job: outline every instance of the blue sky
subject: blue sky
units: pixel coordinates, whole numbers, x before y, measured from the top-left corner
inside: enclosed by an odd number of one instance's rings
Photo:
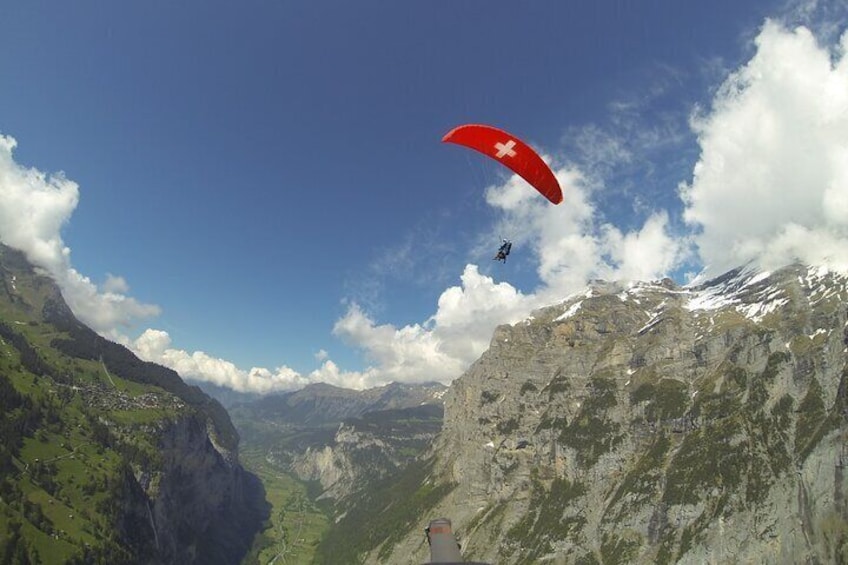
[[[513,322],[579,288],[589,278],[648,278],[670,274],[681,282],[706,266],[717,269],[757,258],[767,265],[801,257],[811,248],[841,248],[847,229],[837,213],[846,199],[842,158],[846,142],[841,93],[845,9],[837,2],[540,1],[517,6],[511,2],[113,2],[6,2],[0,18],[0,131],[6,147],[0,179],[0,240],[24,249],[57,279],[78,316],[104,334],[189,377],[246,390],[280,390],[319,380],[363,388],[391,380],[451,380],[480,355],[497,323]],[[488,123],[513,131],[546,155],[564,185],[565,203],[551,209],[518,180],[477,154],[439,142],[444,132],[466,121]],[[823,151],[822,162],[786,161],[784,148],[755,137],[767,114]],[[766,222],[739,229],[753,201],[774,201]],[[794,86],[777,71],[797,59],[798,68],[820,72]],[[517,242],[506,266],[490,260],[501,234]],[[761,163],[742,186],[723,165]],[[791,178],[798,199],[784,199],[773,186]],[[803,117],[807,97],[816,101],[817,119]],[[739,123],[752,125],[733,137]]]

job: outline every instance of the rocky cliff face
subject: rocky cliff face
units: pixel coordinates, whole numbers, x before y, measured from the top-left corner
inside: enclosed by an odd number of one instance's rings
[[[702,285],[679,288],[669,281],[627,285],[598,282],[585,291],[514,325],[497,328],[488,351],[453,385],[445,398],[445,425],[431,456],[436,462],[428,484],[457,485],[395,545],[379,547],[367,560],[394,563],[428,560],[421,529],[431,517],[449,516],[461,536],[465,557],[500,563],[578,563],[836,562],[848,559],[848,484],[844,467],[848,458],[848,281],[838,274],[796,265],[769,274],[738,270]]]
[[[426,405],[413,408],[370,412],[359,418],[348,419],[339,426],[332,441],[322,446],[309,446],[303,451],[293,455],[290,470],[303,480],[319,481],[323,490],[320,498],[331,498],[341,503],[353,493],[366,487],[369,482],[381,479],[403,468],[429,447],[442,426],[443,408],[438,405]]]
[[[187,417],[173,422],[163,429],[160,438],[161,466],[139,467],[134,477],[141,488],[143,495],[141,502],[146,505],[158,561],[172,563],[236,563],[246,553],[253,535],[262,521],[261,506],[264,494],[258,480],[244,471],[238,463],[236,454],[217,446],[214,439],[215,434],[206,421],[195,417]]]
[[[241,468],[233,454],[217,447],[212,439],[214,435],[204,419],[189,415],[155,427],[155,431],[148,429],[158,440],[159,457],[127,465],[121,485],[113,493],[116,499],[113,511],[120,537],[131,549],[134,563],[208,563],[227,564],[239,562],[248,550],[253,537],[263,521],[264,492],[258,480]]]

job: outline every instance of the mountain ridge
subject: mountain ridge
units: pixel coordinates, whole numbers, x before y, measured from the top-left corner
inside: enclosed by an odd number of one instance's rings
[[[433,467],[418,489],[445,488],[402,527],[365,555],[368,562],[395,563],[427,558],[420,531],[430,517],[449,516],[460,533],[466,557],[495,562],[699,563],[733,555],[739,560],[796,562],[848,560],[848,484],[841,470],[848,448],[848,278],[832,270],[795,264],[767,273],[744,267],[688,288],[667,280],[644,283],[595,282],[582,291],[519,322],[496,328],[488,350],[453,384],[445,397],[445,424],[425,462]],[[342,519],[337,527],[355,532],[357,526]]]
[[[267,512],[262,485],[238,463],[238,435],[222,406],[194,387],[187,386],[173,370],[139,360],[126,348],[102,338],[75,318],[54,281],[30,264],[20,251],[0,244],[0,387],[3,410],[0,414],[0,534],[0,557],[10,562],[125,563],[232,563],[246,554]]]
[[[437,382],[416,384],[394,383],[363,390],[347,389],[325,383],[313,383],[299,390],[280,394],[269,395],[247,403],[241,403],[233,407],[235,411],[252,410],[261,418],[271,418],[294,425],[305,425],[314,427],[327,426],[336,426],[345,419],[359,417],[368,412],[380,410],[411,407],[426,404],[440,404],[447,387]]]

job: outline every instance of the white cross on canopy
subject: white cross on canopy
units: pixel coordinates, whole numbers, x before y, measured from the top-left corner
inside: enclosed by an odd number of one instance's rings
[[[513,149],[517,143],[513,140],[508,140],[506,144],[498,142],[494,146],[498,151],[495,156],[500,159],[506,156],[513,157],[516,155],[516,151]]]

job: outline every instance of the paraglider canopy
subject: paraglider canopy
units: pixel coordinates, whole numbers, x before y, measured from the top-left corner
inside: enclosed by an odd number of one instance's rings
[[[555,205],[563,201],[561,188],[552,170],[531,147],[513,135],[505,131],[491,126],[479,124],[467,124],[456,127],[445,135],[441,140],[471,148],[498,161],[523,178]]]

